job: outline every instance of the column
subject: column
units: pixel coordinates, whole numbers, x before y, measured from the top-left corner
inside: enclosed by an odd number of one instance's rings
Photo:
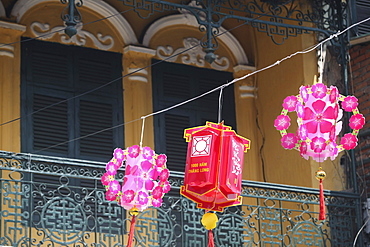
[[[0,127],[0,150],[16,152],[20,152],[20,120],[19,120],[21,112],[20,107],[20,57],[21,53],[20,50],[21,44],[20,46],[21,35],[26,31],[26,27],[18,24],[0,21],[0,120],[1,124],[17,119],[19,119]]]
[[[142,120],[129,123],[131,121],[136,120],[153,112],[152,91],[151,62],[151,58],[155,56],[156,52],[154,50],[142,47],[134,46],[131,45],[124,48],[123,60],[124,72],[123,84],[124,92],[124,122],[128,124],[125,125],[125,143],[126,147],[137,144],[139,146],[142,127]],[[153,117],[149,117],[145,119],[145,129],[143,137],[143,146],[149,146],[154,149],[154,132]]]

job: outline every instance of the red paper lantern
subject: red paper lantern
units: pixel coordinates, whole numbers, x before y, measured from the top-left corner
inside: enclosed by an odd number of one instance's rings
[[[197,203],[197,208],[222,212],[223,208],[235,205],[239,205],[242,203],[241,190],[242,173],[244,154],[250,147],[250,141],[247,139],[236,134],[229,126],[225,126],[221,123],[217,124],[206,121],[206,125],[184,130],[184,137],[188,143],[188,149],[186,163],[184,184],[181,188],[181,194],[186,197]]]

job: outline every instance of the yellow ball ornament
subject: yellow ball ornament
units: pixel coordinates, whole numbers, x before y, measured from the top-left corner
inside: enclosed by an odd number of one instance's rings
[[[135,207],[133,207],[129,212],[131,216],[137,216],[139,214],[139,210]]]
[[[326,176],[326,175],[325,171],[321,170],[321,166],[319,169],[315,174],[316,179],[320,180],[324,180]]]
[[[214,213],[205,213],[202,218],[201,221],[202,225],[208,230],[211,230],[215,228],[217,224],[218,220],[218,218],[216,214]]]

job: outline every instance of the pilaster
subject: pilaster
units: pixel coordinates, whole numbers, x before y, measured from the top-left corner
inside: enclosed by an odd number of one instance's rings
[[[256,77],[254,75],[246,77],[246,78],[235,83],[235,96],[236,110],[238,134],[251,140],[251,147],[245,156],[243,174],[243,179],[252,180],[263,181],[263,173],[261,161],[259,153],[260,145],[260,136],[256,120],[257,116],[257,109],[255,100],[257,96]],[[255,67],[243,65],[238,65],[233,68],[234,72],[233,74],[234,78],[240,78],[255,71]]]
[[[20,54],[21,56],[20,48],[21,48],[20,44],[21,36],[25,31],[26,27],[18,24],[0,21],[0,121],[2,124],[20,118]],[[0,150],[16,152],[20,152],[20,121],[18,120],[4,125],[0,127]]]
[[[134,46],[131,45],[124,48],[123,58],[124,74],[123,80],[124,96],[124,120],[126,123],[131,121],[136,120],[153,112],[152,93],[151,60],[155,55],[155,50],[142,47]],[[125,125],[125,145],[128,146],[140,143],[142,124],[142,119]],[[143,138],[143,146],[149,146],[154,148],[154,138],[153,117],[149,117],[145,119],[145,126]]]

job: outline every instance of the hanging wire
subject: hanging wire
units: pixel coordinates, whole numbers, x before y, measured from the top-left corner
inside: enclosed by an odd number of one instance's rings
[[[222,122],[221,121],[222,110],[223,102],[223,87],[224,89],[223,85],[220,89],[219,97],[218,114],[218,123]]]
[[[146,117],[141,117],[142,121],[141,138],[140,136],[140,148],[142,148],[143,138],[144,132],[145,118]]]
[[[324,69],[323,66],[324,68],[323,53],[323,44],[321,44],[320,47],[320,64],[319,79],[319,83],[322,83],[323,81],[323,73]]]

